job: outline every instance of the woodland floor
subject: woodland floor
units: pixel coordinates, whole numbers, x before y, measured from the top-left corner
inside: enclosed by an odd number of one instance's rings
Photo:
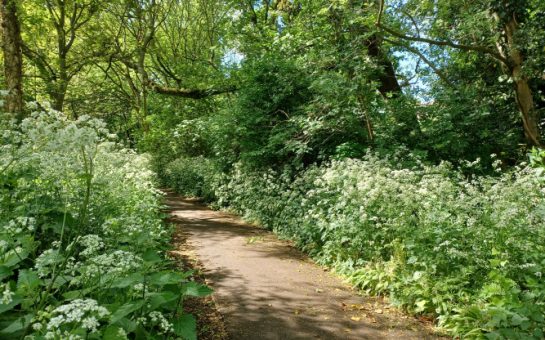
[[[195,200],[182,198],[168,191],[166,201],[171,216],[169,220],[177,225],[177,231],[173,240],[176,250],[172,254],[181,258],[182,265],[196,269],[198,279],[211,286],[215,291],[212,296],[204,300],[189,300],[185,308],[198,316],[199,339],[231,339],[235,340],[256,339],[431,339],[438,338],[432,331],[430,322],[409,317],[390,307],[382,299],[360,296],[338,277],[315,264],[288,242],[280,240],[272,233],[244,222],[236,216],[212,210]]]

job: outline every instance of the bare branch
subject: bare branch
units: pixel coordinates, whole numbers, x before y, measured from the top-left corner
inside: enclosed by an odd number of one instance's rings
[[[384,41],[386,41],[394,45],[402,47],[415,54],[425,63],[429,66],[440,79],[446,83],[451,86],[455,85],[448,79],[444,73],[440,70],[421,52],[417,49],[413,47],[408,44],[398,41],[391,40],[387,38],[384,38]]]

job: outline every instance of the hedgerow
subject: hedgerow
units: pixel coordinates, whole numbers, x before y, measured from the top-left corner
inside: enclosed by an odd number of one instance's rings
[[[291,171],[251,171],[239,164],[221,182],[215,175],[215,204],[229,209],[259,223],[285,237],[293,240],[319,263],[333,267],[348,278],[358,288],[370,294],[387,295],[392,303],[412,313],[438,317],[438,326],[452,335],[467,338],[511,339],[544,338],[545,282],[542,277],[545,267],[545,189],[542,171],[525,166],[493,176],[466,176],[445,163],[434,167],[414,161],[408,165],[397,158],[385,159],[369,153],[364,159],[337,160],[321,166],[313,166],[298,174]]]
[[[171,231],[162,224],[161,193],[155,189],[155,176],[149,169],[149,157],[122,148],[108,132],[103,121],[83,116],[74,121],[58,112],[36,112],[17,127],[8,123],[2,127],[0,154],[0,292],[0,338],[51,339],[117,339],[140,338],[152,339],[171,338],[195,339],[195,321],[193,316],[183,313],[181,308],[185,297],[207,295],[211,290],[190,281],[191,272],[176,272],[166,254]]]

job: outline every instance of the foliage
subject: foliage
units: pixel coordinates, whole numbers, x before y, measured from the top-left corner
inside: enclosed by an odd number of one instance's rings
[[[167,165],[163,175],[164,181],[164,185],[175,190],[179,193],[191,197],[198,197],[210,202],[214,199],[214,190],[215,178],[219,170],[212,161],[201,156],[193,158],[181,158],[172,162]]]
[[[160,205],[161,194],[155,188],[154,174],[149,169],[148,157],[120,147],[109,133],[102,121],[85,116],[73,121],[57,111],[39,111],[23,121],[19,128],[3,127],[0,154],[0,286],[3,298],[0,302],[0,337],[43,339],[118,339],[139,337],[153,339],[179,337],[190,339],[195,337],[195,321],[191,316],[182,314],[183,299],[188,296],[201,296],[209,293],[209,289],[189,281],[191,273],[172,270],[172,265],[165,255],[170,233],[161,222]]]
[[[169,233],[159,224],[159,197],[150,168],[167,185],[186,195],[197,196],[245,215],[294,240],[317,260],[346,274],[358,287],[375,294],[388,294],[394,302],[411,312],[437,315],[442,326],[456,336],[498,338],[543,337],[543,210],[543,150],[531,150],[530,167],[523,163],[530,146],[539,146],[545,106],[545,25],[545,2],[538,0],[471,1],[451,0],[296,0],[228,1],[220,0],[155,1],[115,0],[29,0],[16,6],[21,26],[25,99],[50,102],[73,120],[57,113],[36,113],[18,126],[3,127],[0,155],[0,275],[0,328],[5,334],[46,336],[49,325],[62,333],[48,337],[115,338],[120,328],[130,337],[190,336],[193,318],[177,312],[184,296],[196,291],[186,275],[172,273],[163,256]],[[152,155],[152,160],[122,148],[120,144]],[[72,317],[77,309],[86,323]]]
[[[393,303],[413,313],[438,316],[440,326],[455,336],[467,338],[542,338],[545,325],[545,289],[542,278],[545,262],[545,234],[541,227],[545,221],[543,176],[532,168],[522,167],[495,177],[466,177],[446,163],[436,166],[425,165],[416,158],[395,156],[386,160],[370,153],[361,160],[345,159],[310,168],[298,174],[288,170],[253,172],[239,164],[222,182],[214,182],[217,204],[241,214],[293,240],[320,263],[333,267],[347,276],[354,285],[371,294],[388,295]]]

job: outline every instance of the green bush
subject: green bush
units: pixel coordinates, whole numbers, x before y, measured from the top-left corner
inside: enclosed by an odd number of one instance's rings
[[[172,264],[165,255],[171,233],[161,222],[160,203],[161,193],[154,189],[155,179],[147,157],[119,147],[113,140],[101,121],[84,116],[73,122],[58,112],[40,112],[27,119],[17,128],[4,125],[0,150],[0,289],[0,338],[59,339],[91,339],[164,338],[181,337],[187,339],[195,339],[195,319],[190,315],[182,314],[181,307],[184,296],[208,294],[209,289],[189,281],[190,274],[172,270]]]
[[[260,223],[283,236],[294,240],[320,263],[334,267],[349,278],[354,285],[372,294],[388,295],[393,303],[413,313],[437,316],[440,326],[455,336],[470,338],[544,338],[545,284],[542,275],[545,269],[545,185],[539,171],[524,167],[495,177],[466,177],[445,163],[438,166],[428,166],[417,162],[403,163],[398,159],[385,160],[370,154],[362,160],[345,159],[321,166],[312,167],[297,175],[287,170],[280,172],[271,171],[252,172],[238,164],[223,182],[214,183],[217,203]],[[465,164],[466,168],[477,164]]]
[[[214,193],[214,179],[218,171],[214,163],[203,157],[195,157],[191,158],[181,158],[169,163],[164,171],[163,177],[163,184],[183,195],[191,197],[197,197],[202,198],[207,201],[211,201],[215,198]]]

